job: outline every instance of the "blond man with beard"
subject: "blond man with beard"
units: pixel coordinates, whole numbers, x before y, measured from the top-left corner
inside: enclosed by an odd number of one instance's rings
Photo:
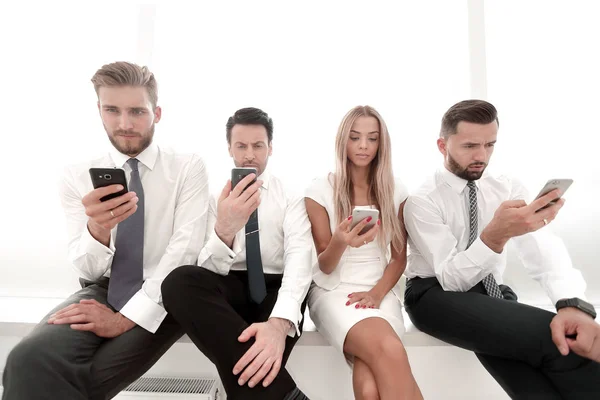
[[[157,104],[157,89],[155,77],[147,68],[125,62],[117,62],[100,67],[92,79],[98,98],[98,111],[112,147],[106,155],[88,162],[67,168],[61,187],[61,198],[67,221],[69,245],[69,258],[79,275],[83,287],[47,315],[28,337],[23,339],[8,356],[3,379],[3,400],[42,399],[110,399],[150,368],[182,334],[182,330],[163,307],[160,287],[165,276],[181,264],[195,262],[204,241],[209,200],[208,181],[203,161],[194,154],[179,154],[152,143],[156,123],[160,121],[162,110]],[[116,167],[125,169],[129,193],[101,202],[104,196],[118,192],[123,188],[117,185],[93,189],[89,173],[90,167]]]

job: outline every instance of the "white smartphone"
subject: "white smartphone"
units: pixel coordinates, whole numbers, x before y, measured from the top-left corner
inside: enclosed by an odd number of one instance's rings
[[[375,209],[354,208],[352,213],[352,217],[351,228],[352,229],[361,221],[366,218],[371,217],[371,221],[366,224],[359,234],[363,234],[373,227],[376,223],[379,218],[379,210]]]
[[[573,183],[573,179],[552,179],[547,181],[543,188],[535,198],[535,200],[554,190],[559,189],[561,193],[561,197]],[[555,203],[558,199],[552,201],[543,207],[536,211],[539,211],[544,209]]]

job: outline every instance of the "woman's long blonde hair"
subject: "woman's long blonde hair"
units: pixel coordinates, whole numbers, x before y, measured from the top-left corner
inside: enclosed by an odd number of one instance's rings
[[[368,179],[369,186],[368,195],[369,202],[377,205],[380,211],[381,229],[378,240],[381,247],[387,247],[387,240],[391,240],[391,245],[398,251],[402,250],[405,239],[400,224],[394,201],[395,184],[392,167],[391,152],[391,140],[385,122],[379,113],[373,108],[369,106],[356,106],[345,115],[338,129],[336,140],[336,172],[334,176],[334,190],[335,210],[338,224],[352,213],[353,185],[349,175],[349,161],[347,155],[347,143],[349,139],[351,129],[356,119],[362,116],[373,117],[378,120],[380,130],[378,152],[370,164]]]

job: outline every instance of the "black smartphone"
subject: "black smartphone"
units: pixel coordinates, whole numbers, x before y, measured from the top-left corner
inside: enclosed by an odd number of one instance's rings
[[[127,183],[124,169],[118,168],[90,168],[89,171],[94,189],[111,185],[118,184],[122,185],[123,189],[119,192],[107,195],[101,198],[100,201],[104,201],[112,199],[128,193]]]
[[[233,168],[231,174],[232,190],[236,187],[238,183],[248,175],[252,173],[257,174],[257,170],[254,168],[242,167],[240,168]],[[256,182],[256,176],[253,181],[248,184],[244,190],[249,186]]]

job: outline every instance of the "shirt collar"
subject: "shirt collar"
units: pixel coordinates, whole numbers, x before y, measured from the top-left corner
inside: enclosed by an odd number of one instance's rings
[[[270,174],[266,170],[256,179],[261,180],[263,181],[262,189],[268,190],[269,183],[270,179]]]
[[[459,177],[453,173],[448,170],[444,166],[440,171],[442,177],[447,184],[458,194],[462,194],[465,189],[467,185],[468,181],[464,179]],[[480,180],[475,180],[474,183],[479,190]],[[485,170],[482,178],[486,175]]]
[[[150,170],[154,168],[156,161],[158,157],[159,150],[157,144],[151,143],[147,148],[135,157],[140,162],[144,165]],[[113,147],[110,151],[110,155],[116,167],[122,168],[125,164],[130,158],[129,156],[120,152]]]

